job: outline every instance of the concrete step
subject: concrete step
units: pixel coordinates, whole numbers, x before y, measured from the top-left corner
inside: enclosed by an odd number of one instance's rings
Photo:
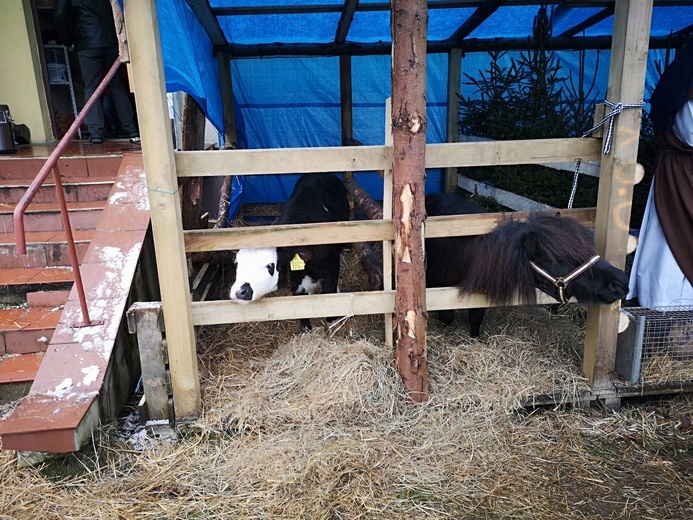
[[[24,216],[25,232],[54,231],[62,231],[63,227],[58,203],[31,203]],[[75,202],[67,203],[71,226],[73,230],[95,229],[105,205],[105,201],[87,201],[85,202]],[[0,204],[0,232],[7,233],[15,233],[13,213],[16,204]]]
[[[103,200],[107,198],[113,184],[113,177],[87,177],[83,178],[65,178],[61,180],[64,189],[66,201],[70,202]],[[30,183],[30,179],[0,179],[0,203],[9,204],[15,204],[19,202],[26,192]],[[31,203],[57,202],[57,197],[55,184],[51,174],[39,189]]]

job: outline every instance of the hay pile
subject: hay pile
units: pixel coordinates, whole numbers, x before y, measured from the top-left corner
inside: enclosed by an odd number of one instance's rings
[[[197,422],[181,427],[177,441],[136,445],[105,426],[91,448],[36,468],[18,469],[11,453],[0,453],[0,518],[125,518],[322,518],[326,519],[455,518],[685,518],[693,515],[693,399],[684,395],[659,406],[629,408],[621,413],[571,410],[559,407],[527,413],[517,407],[537,393],[578,392],[585,384],[579,374],[580,321],[574,314],[493,310],[485,323],[486,335],[479,341],[470,340],[465,319],[446,329],[432,320],[429,329],[430,402],[422,406],[408,405],[392,363],[392,354],[383,346],[378,319],[356,318],[330,330],[318,325],[313,332],[301,334],[297,323],[287,322],[208,327],[201,330],[198,344],[205,411]]]

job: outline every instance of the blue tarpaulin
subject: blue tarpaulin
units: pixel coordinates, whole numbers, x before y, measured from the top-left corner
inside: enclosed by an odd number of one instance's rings
[[[338,146],[342,143],[338,57],[264,57],[232,60],[232,76],[240,138],[248,148],[277,148]],[[167,91],[185,91],[196,99],[213,125],[221,132],[223,128],[218,64],[210,40],[185,0],[157,0]],[[335,0],[210,0],[211,7],[246,8],[269,6],[334,6],[333,10],[309,13],[261,14],[218,16],[219,25],[229,43],[240,44],[287,43],[329,43],[333,41],[343,2]],[[369,55],[352,57],[353,136],[367,146],[384,143],[385,101],[391,94],[390,55]],[[427,143],[446,143],[447,54],[440,53],[427,56]],[[531,36],[533,21],[538,9],[536,5],[510,5],[501,7],[471,33],[468,38],[526,38]],[[283,202],[291,192],[296,175],[250,176],[236,181],[235,203]],[[391,42],[389,10],[356,10],[346,42],[362,43]],[[428,41],[448,39],[475,11],[474,7],[429,9]],[[665,36],[693,24],[693,7],[654,7],[651,35]],[[602,102],[606,96],[610,51],[586,50],[586,69],[590,75],[596,70],[597,79],[594,91],[594,103]],[[601,11],[599,7],[554,9],[554,34],[559,34]],[[475,75],[489,66],[488,53],[470,52],[463,58],[459,92],[464,96],[475,96],[473,88],[465,83],[464,74]],[[658,78],[657,62],[663,60],[664,50],[651,50],[648,59],[646,100]],[[556,51],[565,76],[579,74],[578,51]],[[382,179],[376,174],[358,173],[355,178],[377,199],[382,198]],[[591,36],[610,36],[614,30],[612,15],[586,29],[585,34]],[[427,174],[427,191],[440,191],[443,187],[442,172],[430,170]],[[361,0],[360,5],[383,3],[375,0]]]

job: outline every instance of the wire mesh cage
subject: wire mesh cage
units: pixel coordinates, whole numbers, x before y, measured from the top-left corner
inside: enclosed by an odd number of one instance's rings
[[[693,305],[689,306],[672,306],[652,308],[648,307],[632,307],[621,309],[629,318],[629,326],[618,338],[616,358],[616,371],[625,379],[633,383],[661,383],[693,380]]]

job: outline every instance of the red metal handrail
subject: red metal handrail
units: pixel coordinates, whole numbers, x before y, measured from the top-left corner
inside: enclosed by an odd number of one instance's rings
[[[70,259],[83,318],[85,326],[99,324],[90,320],[73,236],[58,165],[58,161],[86,117],[118,70],[122,62],[119,57],[110,69],[68,130],[49,157],[15,208],[14,213],[14,228],[16,247],[16,253],[21,255],[26,254],[26,235],[24,223],[24,213],[51,171],[53,171],[63,226],[65,230]]]

